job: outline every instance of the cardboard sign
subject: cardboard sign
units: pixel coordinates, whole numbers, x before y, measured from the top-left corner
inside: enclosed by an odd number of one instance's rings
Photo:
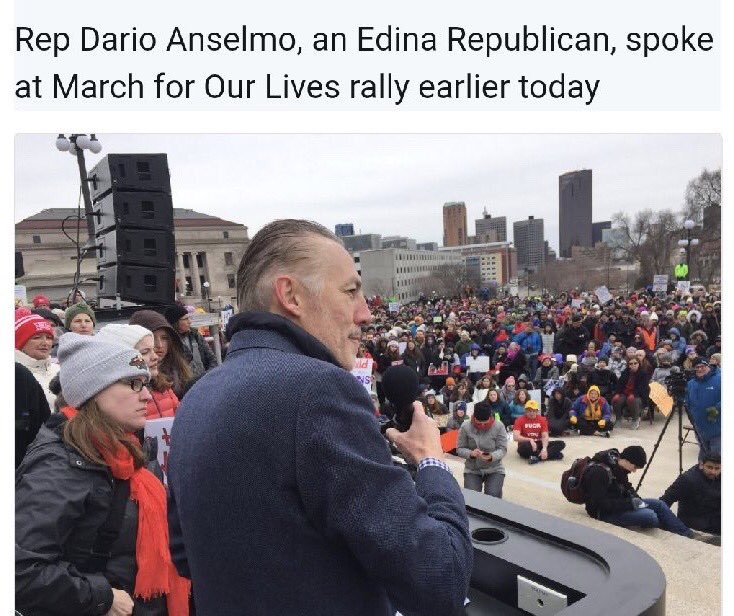
[[[27,291],[25,285],[14,285],[14,298],[16,301],[19,300],[22,302],[22,305],[27,306],[28,302],[27,297]]]
[[[448,376],[449,372],[448,363],[449,362],[445,361],[440,364],[439,368],[433,365],[429,366],[427,374],[430,376]]]
[[[229,309],[227,310],[222,310],[220,314],[220,321],[222,329],[226,329],[229,320],[234,314],[234,309]]]
[[[601,286],[594,290],[599,300],[600,304],[605,304],[613,299],[611,294],[606,286]]]
[[[479,356],[475,358],[470,356],[466,358],[466,364],[468,372],[473,373],[485,373],[489,371],[490,367],[490,358],[487,356]]]
[[[673,409],[673,399],[667,392],[666,387],[659,383],[655,382],[650,382],[649,387],[649,397],[655,404],[663,415],[667,417]]]
[[[388,308],[389,312],[394,313],[400,312],[399,311],[400,307],[400,303],[398,302],[390,302],[388,306]]]
[[[652,289],[654,293],[660,291],[665,292],[667,289],[668,279],[668,275],[654,275]]]
[[[373,375],[372,373],[373,359],[369,358],[355,358],[355,362],[354,367],[351,372],[360,383],[364,386],[368,393],[372,392]]]
[[[678,281],[676,286],[677,292],[683,295],[689,294],[690,292],[690,281]]]
[[[163,472],[164,478],[164,482],[167,486],[167,480],[168,460],[170,449],[172,427],[175,417],[165,417],[162,418],[147,420],[145,425],[144,432],[144,437],[154,437],[158,442],[158,454],[157,459]]]

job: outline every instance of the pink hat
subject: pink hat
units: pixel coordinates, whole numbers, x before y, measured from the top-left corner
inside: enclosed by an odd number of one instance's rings
[[[34,307],[36,308],[42,306],[50,306],[50,302],[47,296],[40,294],[34,297],[32,301]]]

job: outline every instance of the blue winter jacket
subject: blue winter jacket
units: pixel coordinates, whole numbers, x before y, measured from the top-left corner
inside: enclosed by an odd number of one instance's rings
[[[721,373],[718,368],[712,367],[707,375],[701,379],[695,378],[690,380],[687,385],[686,396],[686,403],[698,434],[706,441],[721,434]],[[719,412],[711,414],[707,409],[713,407]]]
[[[538,354],[542,349],[542,340],[540,334],[533,330],[530,334],[522,332],[514,337],[514,341],[520,345],[524,353],[529,354]]]
[[[406,470],[393,464],[386,440],[381,435],[370,399],[361,383],[341,367],[320,342],[285,318],[266,313],[247,313],[234,317],[227,326],[231,344],[223,365],[203,376],[183,398],[174,423],[169,464],[169,521],[173,558],[181,573],[190,573],[198,616],[282,615],[393,615],[397,609],[405,614],[461,615],[471,576],[473,553],[462,491],[451,474],[436,466],[419,470],[414,483]]]

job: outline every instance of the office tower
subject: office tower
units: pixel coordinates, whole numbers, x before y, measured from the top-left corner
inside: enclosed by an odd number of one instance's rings
[[[539,267],[543,265],[545,258],[545,249],[543,219],[537,219],[530,215],[527,220],[517,221],[513,223],[513,234],[514,244],[517,251],[517,260],[518,268],[536,271]]]
[[[592,247],[592,170],[588,169],[563,174],[559,176],[559,249],[561,257],[566,258],[571,256],[571,246],[578,246]]]
[[[505,216],[493,217],[489,214],[485,208],[483,212],[483,218],[475,220],[476,234],[476,243],[503,242],[507,242],[507,225]]]
[[[335,234],[339,237],[349,236],[354,235],[354,225],[350,223],[346,224],[339,224],[335,225]]]
[[[604,221],[602,222],[596,222],[592,223],[592,245],[596,245],[598,243],[603,241],[603,230],[607,229],[611,229],[611,221]]]
[[[448,202],[443,205],[443,226],[444,230],[443,245],[447,247],[459,246],[467,244],[467,220],[466,207],[464,202]]]

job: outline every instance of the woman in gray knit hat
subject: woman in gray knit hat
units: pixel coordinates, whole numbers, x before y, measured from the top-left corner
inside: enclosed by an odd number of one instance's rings
[[[67,406],[49,419],[39,432],[16,473],[16,609],[27,614],[50,614],[59,612],[81,614],[119,614],[144,613],[150,616],[187,616],[190,584],[175,573],[168,545],[166,495],[162,481],[146,468],[147,458],[134,433],[144,427],[147,402],[152,398],[148,390],[149,372],[137,350],[69,332],[60,338],[59,350],[61,387]]]

